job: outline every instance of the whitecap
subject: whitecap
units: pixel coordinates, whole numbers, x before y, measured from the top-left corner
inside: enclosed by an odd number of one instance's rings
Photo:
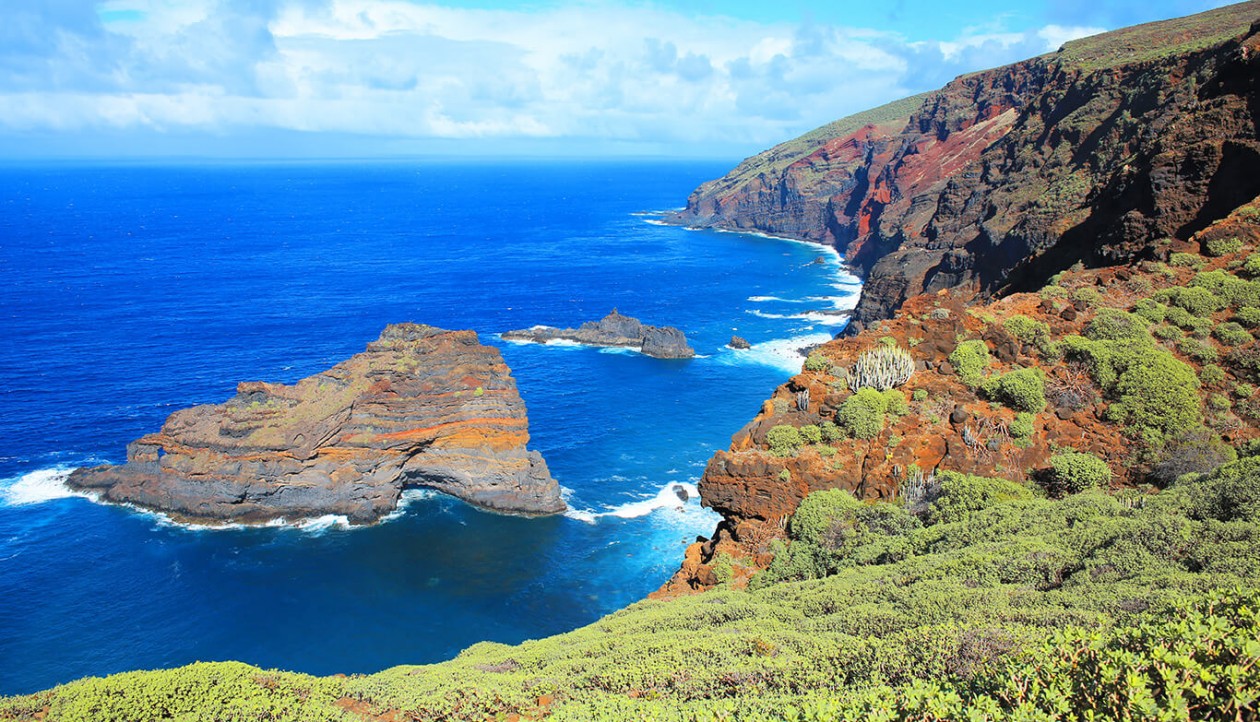
[[[0,496],[8,506],[19,506],[43,503],[52,500],[75,497],[94,498],[92,494],[73,489],[64,484],[74,467],[54,467],[47,469],[41,469],[4,481],[8,482],[0,490]]]
[[[801,372],[805,358],[800,352],[804,349],[825,343],[833,338],[832,333],[820,332],[784,339],[779,339],[753,344],[750,349],[736,351],[728,349],[718,357],[718,362],[730,365],[754,364],[774,367],[794,375]]]
[[[696,485],[685,482],[670,482],[662,487],[655,495],[600,511],[570,508],[564,516],[592,524],[603,518],[635,519],[647,516],[659,511],[672,511],[678,514],[689,514],[706,513],[699,504],[699,493]],[[688,496],[685,502],[680,496],[680,491]]]

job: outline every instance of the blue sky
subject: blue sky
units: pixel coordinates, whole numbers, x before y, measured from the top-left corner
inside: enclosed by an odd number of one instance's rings
[[[843,116],[902,96],[938,87],[959,74],[1052,51],[1066,40],[1131,24],[1188,14],[1227,4],[1213,0],[1079,0],[957,3],[914,0],[857,3],[796,0],[580,0],[427,2],[388,0],[6,0],[0,14],[0,157],[346,157],[420,154],[741,157]]]

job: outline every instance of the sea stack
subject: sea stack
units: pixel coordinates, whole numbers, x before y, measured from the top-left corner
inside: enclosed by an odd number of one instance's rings
[[[236,396],[222,404],[197,406],[172,413],[160,431],[129,444],[126,463],[76,470],[67,481],[74,488],[100,492],[105,500],[158,510],[188,521],[261,523],[282,517],[291,520],[331,514],[344,515],[356,524],[373,523],[394,509],[404,488],[433,488],[488,510],[525,515],[548,515],[565,510],[559,488],[538,452],[526,450],[529,437],[525,406],[499,350],[481,344],[473,331],[448,331],[419,323],[390,324],[367,349],[330,369],[290,385],[256,382],[239,383]]]
[[[688,343],[684,333],[677,328],[665,326],[661,327],[643,324],[636,318],[620,314],[615,308],[599,322],[585,322],[578,328],[559,328],[541,325],[526,329],[505,332],[501,337],[506,340],[523,341],[545,344],[551,341],[561,340],[595,346],[633,348],[649,356],[665,359],[681,359],[694,357],[695,353]]]

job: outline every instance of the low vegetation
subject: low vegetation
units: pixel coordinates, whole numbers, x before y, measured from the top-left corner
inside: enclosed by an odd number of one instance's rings
[[[812,494],[789,522],[789,541],[749,590],[719,589],[700,596],[641,602],[572,633],[519,645],[477,644],[446,664],[394,668],[374,675],[323,679],[223,662],[84,680],[31,696],[0,700],[0,718],[106,722],[184,719],[251,720],[365,720],[384,713],[400,720],[484,720],[488,719],[615,720],[1030,720],[1077,719],[1254,719],[1260,683],[1260,458],[1246,455],[1205,474],[1188,474],[1161,493],[1111,495],[1091,485],[1060,500],[1046,498],[1039,487],[945,472],[929,511],[918,517],[897,504],[859,501],[839,489]]]

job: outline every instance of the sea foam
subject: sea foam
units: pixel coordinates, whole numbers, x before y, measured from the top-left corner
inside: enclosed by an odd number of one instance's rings
[[[699,504],[699,493],[696,485],[686,482],[670,482],[659,489],[657,493],[653,496],[606,509],[602,511],[575,509],[571,507],[565,514],[567,517],[592,524],[603,518],[610,517],[622,519],[633,519],[647,516],[658,511],[672,511],[678,514],[694,514],[703,510]],[[679,488],[687,495],[686,502],[680,497]]]
[[[74,497],[94,498],[91,494],[74,490],[64,483],[75,467],[56,467],[30,472],[14,479],[6,480],[7,484],[0,486],[0,496],[6,505],[15,506],[38,504],[58,499]]]

